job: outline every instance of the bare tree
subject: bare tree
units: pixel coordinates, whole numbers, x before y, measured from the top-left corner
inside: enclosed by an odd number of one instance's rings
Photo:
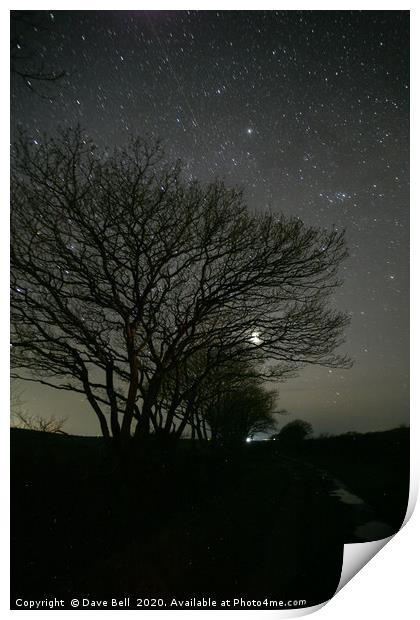
[[[49,433],[68,434],[63,429],[64,425],[68,418],[56,418],[53,414],[48,418],[40,416],[29,415],[25,412],[22,412],[15,414],[14,419],[13,428],[19,428]]]
[[[219,442],[236,442],[251,439],[256,435],[274,430],[276,426],[276,420],[274,416],[275,392],[266,390],[261,384],[257,375],[238,378],[231,387],[224,382],[214,394],[212,399],[207,403],[203,417],[204,421],[209,426],[212,439]]]
[[[124,149],[99,151],[80,129],[65,131],[37,146],[23,136],[12,150],[12,359],[17,377],[48,384],[53,388],[83,392],[97,415],[104,437],[131,437],[134,422],[141,428],[173,430],[190,414],[187,404],[208,372],[238,355],[248,364],[259,362],[261,375],[268,378],[282,377],[308,363],[342,367],[351,364],[346,356],[335,354],[349,317],[329,307],[329,295],[341,284],[335,275],[346,254],[343,233],[306,227],[300,220],[273,214],[250,215],[239,192],[216,180],[207,184],[185,181],[180,164],[168,165],[159,144],[134,140]],[[180,378],[199,353],[208,359],[187,386]]]
[[[264,384],[267,376],[264,371],[262,359],[252,365],[247,359],[247,352],[243,343],[228,359],[222,351],[202,349],[178,366],[167,377],[161,392],[161,407],[165,412],[165,416],[161,415],[159,421],[165,423],[164,430],[169,431],[174,419],[180,421],[178,425],[173,425],[173,435],[179,438],[186,428],[192,438],[202,440],[223,440],[244,439],[257,433],[275,429],[275,415],[286,414],[285,410],[274,411],[275,392],[267,390]],[[280,367],[270,378],[285,380],[291,373],[289,367]]]
[[[10,398],[10,408],[11,428],[19,428],[44,432],[66,434],[63,427],[68,418],[58,418],[53,415],[47,418],[37,415],[31,415],[26,409],[22,390],[18,390],[12,383]]]

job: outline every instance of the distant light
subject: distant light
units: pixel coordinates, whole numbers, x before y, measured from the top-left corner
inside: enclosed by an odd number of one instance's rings
[[[246,440],[247,444],[248,443],[252,441],[252,438],[251,437],[247,437]]]
[[[253,129],[249,127],[246,131],[248,135],[251,135],[253,133]]]

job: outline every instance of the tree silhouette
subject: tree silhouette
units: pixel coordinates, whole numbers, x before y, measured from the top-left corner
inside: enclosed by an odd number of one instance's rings
[[[285,425],[274,437],[275,439],[289,443],[299,443],[310,436],[313,432],[312,425],[306,421],[301,420],[297,419]]]
[[[63,427],[68,418],[57,418],[56,416],[52,415],[47,418],[37,415],[30,415],[25,412],[15,414],[12,427],[48,433],[63,434],[67,434],[63,429]]]
[[[238,380],[235,388],[229,389],[226,385],[224,390],[215,395],[207,407],[203,418],[210,428],[211,436],[215,441],[228,443],[242,441],[253,438],[257,433],[266,433],[275,429],[275,419],[273,413],[275,398],[275,393],[264,389],[259,383],[257,376]]]
[[[243,363],[258,364],[260,376],[271,379],[285,376],[306,364],[320,364],[332,367],[350,366],[348,357],[334,353],[341,343],[348,316],[329,307],[329,296],[340,283],[335,274],[346,253],[343,233],[307,227],[298,219],[271,214],[249,214],[240,191],[228,188],[218,180],[206,184],[185,181],[180,163],[168,164],[160,145],[136,139],[112,153],[97,149],[78,127],[35,145],[23,135],[12,148],[11,245],[12,360],[14,376],[85,394],[98,418],[104,437],[129,438],[135,426],[170,432],[187,423],[200,385],[212,370],[239,356]],[[200,371],[185,383],[185,376],[200,355]]]
[[[10,394],[10,403],[11,425],[12,428],[18,428],[53,433],[68,434],[63,431],[63,427],[67,419],[66,417],[58,418],[53,415],[47,418],[37,415],[32,415],[26,410],[22,390],[17,390],[15,386],[12,383]]]
[[[159,397],[156,406],[157,415],[153,424],[155,432],[171,434],[179,438],[187,428],[193,438],[204,440],[216,437],[215,424],[210,424],[222,400],[251,386],[259,387],[265,375],[261,368],[261,361],[253,366],[247,361],[248,353],[243,344],[234,351],[226,351],[223,346],[217,347],[214,342],[211,349],[202,348],[180,362],[168,373],[162,383]],[[290,369],[285,367],[281,370],[277,369],[273,377],[284,378],[290,374]],[[137,429],[138,433],[146,431],[140,424]],[[221,412],[217,419],[221,421]],[[214,412],[210,419],[210,411]]]

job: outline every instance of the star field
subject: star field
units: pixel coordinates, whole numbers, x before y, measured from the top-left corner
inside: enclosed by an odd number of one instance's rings
[[[19,25],[19,45],[50,70],[66,70],[66,76],[55,82],[26,85],[20,76],[12,76],[12,132],[22,125],[38,144],[59,125],[81,124],[100,145],[122,144],[133,134],[160,136],[170,158],[182,158],[188,175],[205,180],[217,176],[244,187],[244,198],[252,211],[278,210],[301,218],[306,224],[346,229],[350,256],[342,269],[343,285],[333,302],[353,316],[343,349],[354,358],[354,368],[344,371],[310,368],[279,388],[279,402],[291,415],[311,421],[316,432],[386,429],[408,421],[409,103],[409,14],[405,11],[249,11],[44,11],[40,28]],[[27,386],[24,399],[40,413],[54,413],[57,404],[70,415],[79,399]],[[95,420],[81,414],[70,418],[67,427],[70,432],[95,433]]]

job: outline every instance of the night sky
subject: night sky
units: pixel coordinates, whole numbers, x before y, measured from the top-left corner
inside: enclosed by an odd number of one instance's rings
[[[20,76],[12,76],[12,131],[21,124],[37,143],[59,126],[81,124],[99,145],[114,147],[136,134],[161,137],[171,158],[182,158],[190,176],[206,180],[218,176],[245,188],[245,199],[251,211],[276,210],[301,218],[306,224],[346,229],[350,256],[342,269],[343,285],[333,302],[353,316],[343,350],[355,359],[352,370],[330,370],[321,367],[307,368],[296,378],[278,386],[278,403],[290,412],[284,423],[299,417],[312,423],[315,433],[380,430],[408,422],[409,304],[409,12],[255,11],[57,11],[43,13],[42,28],[19,27],[23,44],[48,70],[65,70],[68,74],[58,82],[28,86]],[[78,396],[26,384],[24,398],[28,411],[42,415],[70,416],[64,430],[78,434],[99,434],[95,413]]]

